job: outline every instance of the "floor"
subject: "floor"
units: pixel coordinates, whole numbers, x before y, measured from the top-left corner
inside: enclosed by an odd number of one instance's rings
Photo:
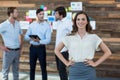
[[[20,79],[18,80],[29,80],[29,73],[25,73],[21,72],[20,73],[19,77],[20,75]],[[48,74],[48,80],[60,80],[58,74]],[[120,80],[120,78],[99,78],[96,80]],[[37,73],[35,77],[35,80],[43,80],[41,78],[41,74],[39,74]],[[12,73],[10,72],[9,76],[9,80],[13,80]],[[2,76],[1,72],[0,71],[0,76]],[[2,80],[2,77],[0,77],[0,80]]]
[[[29,80],[29,73],[26,73],[20,72],[19,77],[20,75],[19,80]],[[57,74],[48,74],[48,80],[59,80],[59,78]],[[38,72],[35,76],[35,80],[42,80],[41,74],[38,74]],[[9,80],[13,80],[13,77],[11,71],[9,74]],[[2,76],[2,73],[0,71],[0,76]],[[0,80],[2,80],[2,77],[0,77]]]

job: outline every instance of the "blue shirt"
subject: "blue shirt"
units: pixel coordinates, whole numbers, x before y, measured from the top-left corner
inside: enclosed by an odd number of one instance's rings
[[[45,44],[49,44],[51,40],[51,30],[50,26],[46,21],[39,23],[36,21],[32,23],[31,22],[30,26],[25,35],[25,40],[30,41],[30,44],[36,45]],[[30,39],[29,35],[38,35],[39,36],[41,40],[38,42],[36,42]]]
[[[5,46],[11,48],[19,48],[20,46],[20,39],[19,38],[22,33],[22,31],[20,27],[20,25],[18,21],[15,21],[14,26],[12,26],[14,25],[10,23],[9,20],[8,20],[4,21],[4,22],[0,24],[0,33],[3,39],[4,43]]]

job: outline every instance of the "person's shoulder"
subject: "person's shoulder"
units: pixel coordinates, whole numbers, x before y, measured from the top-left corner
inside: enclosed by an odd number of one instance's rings
[[[1,22],[1,24],[5,24],[8,23],[8,20],[3,20],[5,21]]]
[[[20,25],[20,21],[16,20],[15,19],[15,24]]]
[[[17,23],[19,23],[19,21],[17,20],[14,21]]]
[[[30,23],[30,27],[36,25],[38,23],[36,21],[32,21],[34,22]]]
[[[34,21],[31,23],[29,24],[31,25],[36,24],[38,22]]]
[[[90,36],[97,36],[97,34],[93,33],[86,33]]]
[[[9,21],[8,23],[8,20],[6,20],[1,23],[0,24],[1,27],[6,27],[4,26],[8,25]]]
[[[72,23],[73,25],[72,20],[65,18],[64,17],[63,23],[67,25],[72,25]]]
[[[91,37],[92,38],[96,39],[101,38],[96,34],[89,34]]]
[[[75,39],[75,35],[66,35],[63,39],[63,40],[68,41],[73,41]]]
[[[62,19],[62,21],[66,22],[70,22],[71,20],[65,17],[65,18]]]
[[[64,37],[70,38],[68,39],[76,37],[76,34],[72,35],[73,34],[68,34]]]
[[[67,35],[64,37],[62,38],[64,39],[69,39],[71,37]]]
[[[49,25],[49,22],[47,21],[42,22],[47,25]]]
[[[44,21],[43,24],[46,26],[44,27],[50,28],[50,25],[48,21]]]
[[[35,22],[33,22],[29,24],[29,29],[33,28],[35,24]]]

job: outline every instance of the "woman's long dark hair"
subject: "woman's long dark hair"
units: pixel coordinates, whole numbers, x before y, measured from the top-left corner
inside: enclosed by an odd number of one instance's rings
[[[86,16],[88,24],[86,26],[86,31],[89,33],[94,33],[92,31],[92,27],[90,25],[90,21],[88,15],[83,11],[81,11],[77,13],[74,18],[73,23],[73,29],[71,33],[71,35],[74,35],[78,30],[78,28],[76,22],[78,15],[83,14]]]

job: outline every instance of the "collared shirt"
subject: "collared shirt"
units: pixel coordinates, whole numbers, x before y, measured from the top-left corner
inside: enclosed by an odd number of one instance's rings
[[[39,23],[36,21],[34,21],[34,22],[30,24],[30,26],[25,35],[25,40],[31,41],[30,42],[30,44],[35,45],[45,44],[49,44],[51,40],[51,30],[50,26],[46,21]],[[35,42],[30,39],[29,35],[38,35],[41,40],[39,42]]]
[[[64,18],[60,21],[58,21],[56,27],[55,25],[56,29],[57,32],[56,33],[56,40],[55,47],[59,44],[66,35],[72,31],[72,21],[71,21],[66,18]],[[66,51],[68,50],[64,47],[61,51],[61,52]]]
[[[20,42],[19,37],[22,33],[22,31],[20,27],[20,25],[18,21],[15,21],[14,25],[9,22],[9,20],[8,20],[4,21],[4,22],[0,24],[0,33],[2,36],[5,46],[11,48],[19,48],[20,46]]]
[[[98,48],[98,47],[102,41],[96,34],[89,34],[87,33],[81,40],[81,38],[78,34],[77,32],[77,34],[69,36],[67,36],[62,40],[65,45],[66,49],[67,48],[69,52],[69,59],[73,58],[71,59],[76,62],[82,62],[86,60],[84,59],[93,59],[94,57],[95,52]]]

